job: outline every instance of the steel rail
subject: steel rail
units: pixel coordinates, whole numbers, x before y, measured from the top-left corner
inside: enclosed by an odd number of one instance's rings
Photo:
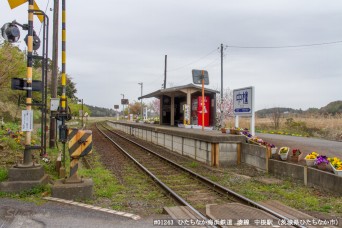
[[[198,174],[187,168],[174,162],[169,159],[164,157],[161,155],[156,153],[150,149],[143,146],[135,142],[134,141],[122,136],[119,134],[104,126],[102,126],[106,129],[114,134],[115,134],[124,139],[138,146],[160,158],[168,162],[182,170],[190,174],[218,192],[222,194],[226,194],[231,195],[237,198],[238,200],[253,206],[266,212],[280,219],[285,221],[289,221],[292,220],[272,210],[246,197],[239,194],[234,191],[223,186],[218,183],[214,182],[203,176]],[[306,228],[305,226],[297,225],[292,225],[292,226],[300,228]]]
[[[96,123],[96,128],[109,140],[117,147],[128,157],[146,173],[159,185],[168,193],[182,205],[185,206],[189,207],[194,213],[202,219],[208,222],[208,218],[192,206],[185,200],[170,188],[157,177],[152,173],[138,161],[126,151],[117,143],[113,140],[99,128]],[[113,133],[111,130],[106,128],[107,127],[101,126],[103,127],[109,131]],[[212,226],[206,225],[209,227],[218,227],[216,226]]]

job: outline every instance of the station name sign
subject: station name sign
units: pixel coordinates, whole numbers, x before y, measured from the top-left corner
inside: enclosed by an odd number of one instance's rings
[[[233,107],[234,115],[237,116],[252,116],[254,110],[253,109],[253,105],[254,87],[249,87],[245,88],[237,89],[233,90]]]

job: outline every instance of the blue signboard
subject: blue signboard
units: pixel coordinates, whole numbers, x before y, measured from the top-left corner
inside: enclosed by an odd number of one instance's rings
[[[239,116],[252,116],[253,108],[253,87],[246,87],[248,88],[244,88],[233,90],[233,105],[234,115]]]

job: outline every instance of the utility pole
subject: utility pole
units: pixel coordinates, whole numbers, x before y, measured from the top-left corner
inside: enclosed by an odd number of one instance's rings
[[[223,127],[223,45],[221,42],[221,95],[220,93],[221,101],[220,105],[221,117],[220,119],[221,127]]]
[[[143,120],[143,110],[142,101],[142,97],[141,99],[141,120]],[[141,87],[141,98],[143,95],[143,82],[139,83],[138,83]]]
[[[164,74],[164,84],[163,85],[164,89],[166,89],[166,85],[167,73],[167,55],[165,55],[165,59]]]
[[[81,102],[82,106],[82,123],[81,121],[82,125],[82,129],[83,129],[84,123],[83,119],[84,115],[84,110],[83,101],[83,97],[82,99],[78,99],[78,102]]]
[[[124,104],[122,102],[122,106],[123,118],[125,118],[124,109]],[[119,94],[123,97],[121,98],[124,99],[124,94]]]
[[[52,69],[51,90],[51,98],[57,98],[57,85],[58,79],[57,81],[58,75],[58,37],[59,15],[59,0],[54,0],[53,15],[53,43],[52,41],[53,46],[52,55]],[[56,121],[54,117],[56,113],[51,111],[50,120],[50,133],[49,146],[50,148],[54,148],[56,144],[55,140],[56,136]]]

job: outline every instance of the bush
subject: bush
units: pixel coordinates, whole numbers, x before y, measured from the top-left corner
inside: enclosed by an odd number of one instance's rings
[[[6,180],[8,176],[8,171],[5,169],[0,169],[0,182]]]

